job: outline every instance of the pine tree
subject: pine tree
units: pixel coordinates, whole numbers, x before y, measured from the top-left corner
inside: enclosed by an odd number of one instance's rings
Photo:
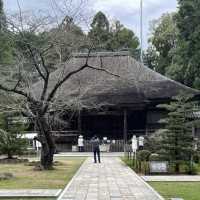
[[[110,47],[111,45],[112,50],[129,50],[135,52],[139,45],[139,40],[138,38],[133,31],[123,26],[120,22],[121,21],[115,21],[111,29],[111,33],[112,37],[111,43]]]
[[[5,63],[7,64],[12,62],[12,43],[9,37],[9,33],[10,34],[7,28],[6,17],[5,13],[4,12],[3,4],[3,0],[0,0],[0,67],[1,69],[1,65]]]
[[[6,19],[3,7],[3,0],[0,0],[0,32],[4,30],[3,29],[7,28],[6,27]]]
[[[110,27],[109,22],[106,16],[103,12],[99,11],[94,17],[92,22],[91,25],[91,29],[89,33],[88,34],[89,37],[97,47],[98,45],[100,49],[104,49],[108,50],[111,49],[110,46],[110,36],[111,38],[110,31]]]
[[[178,0],[179,6],[179,10],[176,16],[176,20],[177,26],[179,30],[179,35],[178,39],[177,50],[176,49],[174,60],[177,64],[177,66],[181,67],[181,70],[184,75],[183,78],[185,84],[189,86],[194,87],[199,89],[200,87],[200,62],[199,58],[200,54],[200,27],[199,23],[200,19],[200,11],[199,13],[200,5],[200,1],[196,0]]]
[[[11,123],[11,118],[15,116],[14,115],[10,116],[9,115],[5,113],[1,113],[0,118],[0,154],[6,154],[7,156],[7,158],[12,159],[13,157],[13,155],[19,155],[25,151],[27,146],[27,142],[26,139],[22,138],[22,134],[21,132],[25,130],[25,126],[19,121],[17,121],[13,123]]]
[[[166,76],[168,69],[173,62],[173,52],[176,46],[178,31],[175,20],[175,13],[165,13],[157,20],[152,21],[151,34],[152,35],[149,39],[149,46],[146,53],[146,58],[148,66],[151,68],[153,67],[156,71]]]
[[[127,28],[122,24],[118,20],[113,22],[111,26],[106,16],[103,12],[99,11],[94,17],[92,22],[91,25],[91,29],[89,33],[88,32],[88,37],[92,40],[93,44],[98,48],[100,48],[97,50],[119,51],[124,50],[129,50],[132,55],[138,55],[139,40],[138,38],[133,31]]]
[[[162,148],[160,151],[161,155],[170,162],[175,169],[175,172],[178,173],[180,172],[180,164],[183,162],[187,163],[190,167],[190,162],[193,151],[193,139],[192,130],[190,126],[188,125],[189,121],[188,117],[192,111],[192,104],[190,101],[191,97],[187,96],[188,97],[181,95],[175,97],[171,103],[167,105],[160,105],[158,106],[164,108],[169,112],[168,116],[164,121],[166,124],[166,129],[163,134],[162,143]]]

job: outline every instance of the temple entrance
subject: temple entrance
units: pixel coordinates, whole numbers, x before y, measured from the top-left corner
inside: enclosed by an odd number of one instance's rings
[[[107,137],[110,139],[122,139],[123,137],[123,116],[121,115],[97,115],[93,116],[84,116],[82,119],[82,132],[84,133],[84,137],[85,137],[88,139],[95,135],[96,135],[101,138],[106,137]]]
[[[130,139],[131,138],[133,134],[137,136],[144,135],[146,131],[146,112],[144,111],[130,111],[132,112],[128,112],[127,119],[127,125],[128,139]]]
[[[101,138],[106,137],[111,140],[123,140],[124,122],[124,117],[123,113],[117,112],[119,113],[110,114],[92,115],[82,116],[81,124],[82,130],[83,133],[85,138],[88,139],[95,135],[97,135]],[[127,132],[128,140],[134,134],[139,135],[137,136],[145,134],[146,124],[146,112],[144,111],[128,111],[127,114]]]

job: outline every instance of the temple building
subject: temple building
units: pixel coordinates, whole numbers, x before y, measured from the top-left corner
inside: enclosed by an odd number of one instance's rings
[[[56,101],[65,106],[66,110],[68,110],[67,114],[63,113],[63,119],[69,122],[69,126],[56,134],[56,139],[58,146],[64,148],[67,143],[72,145],[75,142],[77,135],[82,134],[85,139],[89,139],[95,134],[101,138],[106,137],[110,140],[117,140],[126,141],[130,139],[133,134],[138,136],[151,134],[163,126],[159,122],[160,119],[166,116],[166,111],[157,107],[158,104],[166,103],[170,101],[172,97],[177,95],[181,92],[197,95],[199,91],[190,88],[166,77],[150,69],[137,61],[126,52],[102,52],[100,53],[91,53],[88,58],[88,54],[75,54],[67,63],[51,74],[50,81],[50,87],[54,85],[59,78],[85,64],[86,60],[88,60],[88,65],[102,70],[87,68],[72,77],[62,85],[56,97]],[[41,88],[38,85],[42,83],[37,83],[37,88]]]

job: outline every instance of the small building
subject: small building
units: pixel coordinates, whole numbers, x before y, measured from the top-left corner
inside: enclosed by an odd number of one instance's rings
[[[88,54],[75,54],[71,59],[52,74],[50,78],[50,87],[54,85],[58,79],[71,71],[83,66],[88,58],[88,65],[103,70],[98,70],[87,68],[72,77],[62,85],[56,97],[58,102],[65,102],[67,111],[71,111],[63,114],[63,119],[70,122],[68,127],[56,138],[58,145],[64,149],[65,144],[76,144],[76,136],[82,134],[86,140],[91,138],[95,134],[102,138],[107,137],[110,141],[122,140],[128,141],[134,134],[138,136],[151,134],[162,126],[158,121],[166,115],[166,111],[157,107],[158,104],[169,102],[173,96],[177,95],[181,92],[197,95],[199,91],[190,88],[166,77],[150,69],[137,61],[126,52],[102,52],[98,53],[91,53],[87,59]],[[37,83],[37,88],[39,88],[41,83]]]

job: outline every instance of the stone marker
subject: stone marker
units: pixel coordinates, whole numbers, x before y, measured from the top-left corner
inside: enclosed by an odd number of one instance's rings
[[[168,171],[168,162],[166,161],[151,161],[150,164],[150,173],[167,173]]]

